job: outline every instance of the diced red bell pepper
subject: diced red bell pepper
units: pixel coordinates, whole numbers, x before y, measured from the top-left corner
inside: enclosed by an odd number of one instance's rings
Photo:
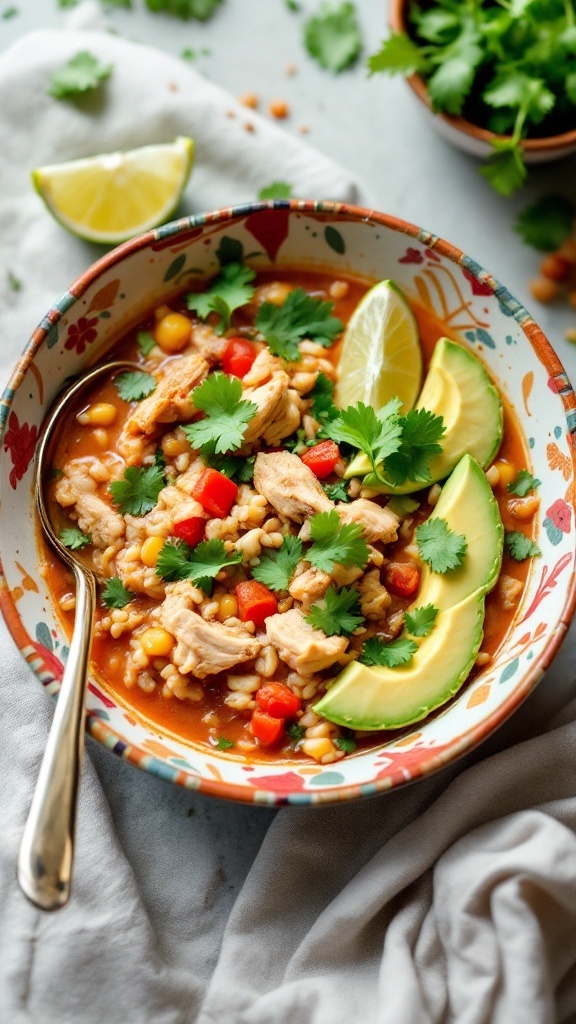
[[[267,746],[276,742],[284,733],[284,719],[273,717],[255,708],[249,726],[251,733],[262,745]]]
[[[286,685],[276,682],[264,684],[256,693],[256,702],[260,710],[275,718],[293,718],[301,706],[301,701]]]
[[[333,471],[340,458],[340,452],[336,443],[332,440],[326,440],[310,448],[300,456],[302,461],[315,475],[320,480],[326,479]]]
[[[255,360],[257,355],[257,351],[252,343],[240,337],[232,337],[229,342],[222,357],[222,366],[225,373],[229,375],[233,375],[239,378],[243,378],[250,369]]]
[[[235,593],[238,603],[238,614],[241,621],[253,621],[257,627],[262,627],[266,618],[278,611],[278,602],[273,593],[263,584],[254,580],[250,580],[238,584],[235,589]]]
[[[420,582],[420,570],[418,566],[411,562],[388,562],[384,568],[384,579],[386,587],[390,592],[400,597],[410,597],[414,595],[418,589]]]
[[[202,517],[192,517],[175,523],[173,529],[173,534],[184,541],[190,547],[195,547],[203,540],[205,531],[206,519]]]
[[[232,480],[213,468],[206,468],[192,489],[192,495],[203,507],[207,512],[218,518],[223,518],[228,514],[236,499],[238,492],[238,487]]]

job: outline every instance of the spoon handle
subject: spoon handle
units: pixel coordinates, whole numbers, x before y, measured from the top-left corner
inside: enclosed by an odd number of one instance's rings
[[[48,739],[21,844],[17,869],[18,881],[24,893],[35,905],[46,910],[58,909],[66,904],[70,896],[75,832],[76,811],[85,735],[84,716],[86,682],[89,666],[96,598],[96,589],[93,576],[75,563],[76,591],[75,623],[67,662]]]

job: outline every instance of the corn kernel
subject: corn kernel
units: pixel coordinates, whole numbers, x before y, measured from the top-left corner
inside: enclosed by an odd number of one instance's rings
[[[513,464],[510,463],[503,460],[497,460],[494,464],[494,466],[498,471],[499,476],[498,481],[499,486],[504,489],[516,478],[516,470]]]
[[[521,498],[518,498],[509,504],[511,514],[517,519],[524,522],[531,520],[538,510],[540,503],[540,498],[536,495],[532,495]]]
[[[335,752],[335,747],[331,740],[326,737],[305,739],[302,744],[302,751],[307,755],[319,761],[325,756]]]
[[[190,342],[192,326],[190,319],[183,314],[172,312],[162,318],[157,324],[154,330],[154,338],[162,350],[168,353],[179,352]]]
[[[118,411],[116,406],[110,403],[96,403],[76,416],[78,422],[82,425],[87,425],[101,427],[106,427],[111,425],[115,422]]]
[[[236,597],[231,594],[226,594],[221,598],[217,618],[221,622],[228,618],[237,616],[238,610],[238,603]]]
[[[148,657],[158,657],[170,655],[175,642],[174,637],[165,629],[158,627],[150,627],[144,631],[139,638],[142,649]]]
[[[146,539],[143,544],[141,549],[140,556],[141,560],[146,567],[152,568],[156,566],[159,554],[165,543],[165,538],[157,536],[151,536]]]

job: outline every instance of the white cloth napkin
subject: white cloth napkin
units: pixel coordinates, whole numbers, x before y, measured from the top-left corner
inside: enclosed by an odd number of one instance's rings
[[[559,721],[541,721],[542,733],[514,746],[532,721],[523,711],[478,753],[421,784],[362,804],[277,812],[225,804],[180,791],[130,768],[90,742],[81,793],[74,893],[68,908],[50,916],[35,910],[20,893],[13,878],[17,849],[53,708],[0,625],[2,704],[0,723],[0,1022],[8,1024],[319,1024],[553,1024],[574,1024],[576,1017],[576,704],[568,705]],[[96,250],[67,235],[48,215],[30,187],[29,170],[34,166],[190,134],[197,140],[197,162],[183,205],[188,212],[253,198],[260,187],[278,178],[292,182],[295,194],[361,200],[361,190],[351,176],[289,134],[238,106],[234,100],[174,58],[99,32],[44,32],[23,39],[0,59],[0,373],[5,377],[32,329],[51,303],[96,255]],[[49,74],[82,48],[115,65],[102,103],[60,104],[45,95]],[[19,293],[10,289],[9,274],[23,283]]]

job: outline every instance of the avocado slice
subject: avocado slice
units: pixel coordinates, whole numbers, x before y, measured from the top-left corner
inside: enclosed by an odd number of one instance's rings
[[[399,728],[419,721],[454,695],[468,676],[482,642],[486,594],[495,586],[501,564],[504,532],[497,503],[481,468],[474,459],[465,455],[445,484],[433,514],[435,518],[444,518],[449,528],[464,535],[467,541],[467,550],[461,567],[443,574],[432,573],[426,565],[423,571],[419,593],[413,608],[433,604],[438,610],[434,627],[428,636],[416,639],[418,649],[408,664],[392,669],[382,666],[367,667],[355,661],[348,665],[313,709],[316,713],[337,724],[364,731]]]
[[[499,394],[478,357],[462,346],[444,337],[436,343],[425,381],[415,408],[424,408],[443,417],[446,430],[441,440],[442,452],[432,458],[429,467],[430,479],[426,486],[447,477],[465,453],[471,454],[484,468],[491,463],[501,443],[503,427],[503,412]],[[346,468],[345,480],[355,476],[365,476],[364,484],[382,493],[405,494],[420,490],[425,485],[416,481],[408,481],[401,485],[385,484],[378,480],[371,471],[370,463],[364,453],[359,453]]]

